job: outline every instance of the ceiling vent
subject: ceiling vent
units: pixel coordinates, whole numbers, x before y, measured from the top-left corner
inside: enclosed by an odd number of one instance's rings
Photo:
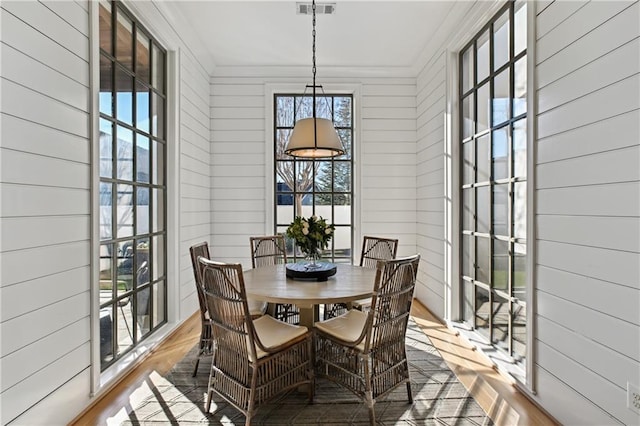
[[[335,14],[336,3],[316,3],[316,14]],[[312,14],[312,3],[296,3],[297,14],[310,15]]]

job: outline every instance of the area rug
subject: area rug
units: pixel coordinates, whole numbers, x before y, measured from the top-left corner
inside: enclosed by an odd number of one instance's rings
[[[407,332],[406,341],[414,401],[412,405],[407,402],[406,386],[401,386],[375,404],[377,425],[490,425],[494,424],[458,380],[426,336],[411,319]],[[210,357],[201,360],[198,374],[195,378],[191,376],[197,351],[195,346],[166,376],[152,375],[147,380],[143,395],[138,397],[134,406],[109,420],[109,424],[132,425],[154,425],[167,424],[182,425],[201,424],[244,425],[246,417],[220,398],[215,397],[209,414],[204,412]],[[325,379],[317,379],[314,404],[307,404],[306,393],[291,392],[266,405],[260,407],[252,421],[252,425],[368,425],[368,416],[366,406],[350,392]]]

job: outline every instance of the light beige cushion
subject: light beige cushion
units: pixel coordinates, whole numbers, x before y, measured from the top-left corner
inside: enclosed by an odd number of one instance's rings
[[[352,302],[353,306],[361,310],[366,309],[370,309],[372,300],[371,298],[366,298],[368,299],[362,299]]]
[[[316,323],[315,327],[325,333],[347,342],[355,342],[360,336],[365,326],[368,314],[358,310],[353,309],[340,316],[332,318],[328,320]],[[355,347],[360,351],[364,351],[364,340]]]
[[[279,321],[269,315],[264,315],[252,321],[257,334],[262,344],[267,348],[279,346],[304,334],[308,331],[307,327],[295,325]],[[267,353],[256,346],[256,352],[258,359],[267,355]]]
[[[250,314],[253,317],[257,317],[265,314],[268,304],[267,302],[256,300],[250,299],[252,298],[247,298],[247,301]]]

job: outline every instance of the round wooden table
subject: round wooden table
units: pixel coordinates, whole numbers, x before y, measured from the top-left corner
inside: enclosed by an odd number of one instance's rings
[[[254,299],[275,303],[295,304],[300,310],[300,324],[312,328],[319,304],[346,303],[372,296],[376,270],[347,264],[337,264],[337,272],[326,281],[308,281],[296,280],[286,277],[285,264],[262,267],[243,271],[246,295]]]

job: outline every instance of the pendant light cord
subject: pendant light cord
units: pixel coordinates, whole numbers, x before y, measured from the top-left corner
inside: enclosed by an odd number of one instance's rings
[[[312,77],[312,82],[313,86],[312,91],[312,105],[313,111],[312,111],[314,134],[314,147],[317,149],[316,106],[316,7],[315,0],[312,0]]]

